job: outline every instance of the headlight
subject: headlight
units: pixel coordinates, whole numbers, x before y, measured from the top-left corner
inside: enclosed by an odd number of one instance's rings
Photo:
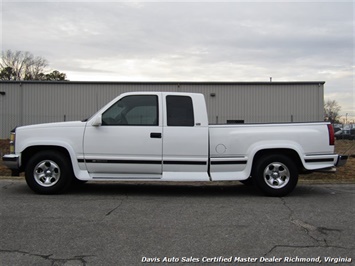
[[[10,139],[10,153],[13,154],[15,153],[15,141],[16,135],[15,131],[13,132],[11,132]]]

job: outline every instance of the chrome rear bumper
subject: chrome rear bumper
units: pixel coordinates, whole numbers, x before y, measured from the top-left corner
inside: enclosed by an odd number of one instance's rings
[[[341,166],[345,165],[347,161],[348,157],[347,155],[338,155],[338,159],[336,164],[334,165],[338,167]]]

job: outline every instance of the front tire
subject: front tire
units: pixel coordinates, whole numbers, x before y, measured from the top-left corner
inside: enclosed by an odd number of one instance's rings
[[[244,180],[240,180],[239,182],[246,186],[253,186],[254,185],[254,181],[253,181],[252,177],[248,177],[250,178]]]
[[[60,152],[52,151],[42,151],[35,154],[28,162],[25,169],[25,178],[28,185],[34,192],[41,194],[57,194],[63,192],[69,188],[74,176],[71,164],[69,160],[65,155]]]
[[[271,196],[280,197],[285,196],[293,191],[297,184],[298,180],[298,170],[295,163],[288,157],[283,155],[267,155],[260,158],[256,164],[253,171],[253,179],[256,186],[266,195]]]

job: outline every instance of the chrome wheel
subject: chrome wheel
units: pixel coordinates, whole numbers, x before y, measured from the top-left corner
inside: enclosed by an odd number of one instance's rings
[[[70,157],[66,153],[56,150],[43,150],[33,154],[26,164],[25,169],[25,176],[26,182],[31,189],[35,192],[41,194],[55,194],[63,192],[69,189],[73,179],[75,178],[74,175],[72,165],[70,161]]]
[[[287,185],[290,179],[290,172],[288,168],[287,168],[285,164],[278,162],[273,162],[269,164],[268,164],[265,169],[263,175],[265,183],[270,187],[274,189],[278,189],[282,188]]]
[[[59,181],[61,173],[59,166],[54,161],[50,160],[46,160],[39,162],[35,167],[33,173],[34,178],[37,183],[41,186],[46,187],[50,187],[54,185]]]
[[[277,197],[282,197],[292,192],[297,185],[298,177],[298,170],[296,162],[297,157],[291,158],[283,154],[266,154],[258,159],[253,167],[252,176],[254,183],[265,195]]]

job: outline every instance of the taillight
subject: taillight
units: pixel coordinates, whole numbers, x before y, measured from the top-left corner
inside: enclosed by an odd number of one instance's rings
[[[10,137],[10,152],[11,154],[15,154],[15,149],[16,133],[16,126],[15,128],[11,130]]]
[[[335,140],[334,133],[334,129],[332,125],[330,124],[327,125],[328,129],[329,141],[329,145],[332,145],[333,147]]]
[[[13,154],[15,153],[15,139],[16,137],[15,132],[11,132],[10,139],[10,153]]]

